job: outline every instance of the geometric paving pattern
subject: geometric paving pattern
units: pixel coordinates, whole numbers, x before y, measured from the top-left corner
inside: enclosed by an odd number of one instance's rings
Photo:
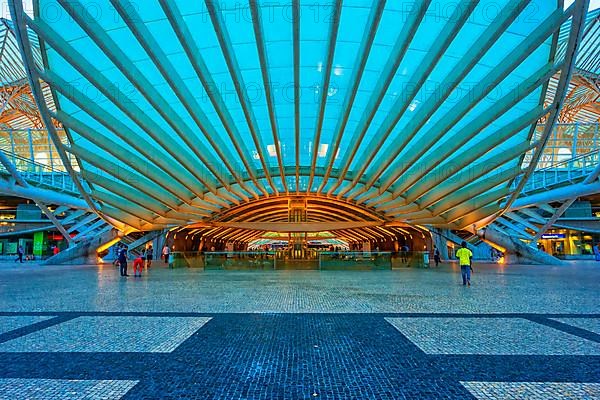
[[[508,330],[514,325],[517,332],[525,322],[529,333],[536,336],[536,352],[541,353],[543,338],[555,330],[561,340],[552,339],[549,343],[556,347],[578,341],[599,345],[600,340],[588,340],[523,318],[550,319],[542,315],[521,315],[498,317],[475,317],[463,314],[447,316],[388,314],[214,314],[208,323],[181,343],[171,353],[127,351],[117,347],[115,352],[61,352],[51,347],[52,352],[6,351],[1,346],[10,345],[10,340],[0,346],[0,378],[42,378],[72,380],[98,380],[139,381],[125,394],[124,399],[143,399],[152,398],[231,399],[235,398],[258,399],[289,398],[378,399],[433,398],[438,399],[473,398],[475,388],[462,386],[461,382],[543,382],[600,383],[600,357],[596,355],[547,355],[561,353],[560,349],[536,355],[494,355],[485,348],[478,354],[427,354],[389,322],[401,320],[439,320],[442,328],[448,325],[448,320],[481,320],[481,324],[503,325]],[[81,316],[66,313],[59,316],[66,320],[55,327],[70,326],[77,321],[126,321],[130,319],[183,320],[207,321],[207,316],[176,313],[171,317],[151,314],[134,316],[105,313]],[[594,398],[594,388],[565,386],[548,392],[550,398],[584,390]],[[0,380],[0,393],[13,389],[14,382]],[[504,393],[490,387],[480,393]],[[43,330],[54,330],[54,326],[24,336],[34,337]],[[138,326],[130,325],[133,335]],[[467,337],[472,331],[462,332]],[[508,395],[495,398],[512,398]],[[565,340],[572,335],[573,341]],[[83,336],[78,342],[85,343]],[[70,391],[59,387],[59,391]]]
[[[554,320],[570,325],[595,333],[600,335],[600,319],[596,318],[553,318]]]
[[[137,381],[95,380],[68,380],[46,379],[0,379],[0,400],[72,400],[76,399],[97,400],[116,400],[122,398],[130,389],[136,385]]]
[[[595,263],[544,270],[522,266],[476,265],[477,285],[465,290],[460,282],[460,269],[455,266],[428,270],[412,268],[390,271],[265,271],[259,273],[251,271],[204,271],[194,268],[187,268],[167,270],[159,261],[139,280],[120,278],[117,268],[107,265],[95,268],[77,266],[61,267],[43,267],[24,265],[22,273],[0,266],[0,316],[3,311],[44,311],[51,312],[66,311],[163,312],[167,315],[172,312],[215,313],[255,313],[259,312],[290,313],[395,313],[399,312],[489,314],[503,313],[564,314],[591,314],[600,312],[598,297],[600,290],[600,269]],[[61,286],[55,283],[59,275]]]
[[[322,272],[306,271],[206,272],[186,269],[170,270],[156,266],[139,280],[123,280],[114,268],[69,267],[61,270],[33,268],[24,275],[0,268],[0,281],[7,283],[0,298],[0,323],[11,321],[11,329],[0,334],[0,399],[120,398],[125,399],[479,399],[597,399],[600,382],[600,336],[594,327],[600,317],[600,305],[597,300],[600,271],[595,264],[588,267],[573,264],[559,270],[527,267],[477,266],[478,285],[467,289],[457,282],[458,269],[444,266],[434,270],[417,269],[374,272]]]
[[[82,316],[0,344],[0,351],[5,352],[160,352],[167,353],[172,351],[197,330],[203,326],[211,318],[163,317],[152,318],[143,316],[127,317],[98,317]]]
[[[488,400],[520,399],[537,400],[591,400],[600,398],[600,384],[578,383],[533,382],[461,382],[477,399]]]
[[[50,316],[0,316],[0,334],[2,334],[36,323],[47,320],[51,318]]]
[[[498,355],[600,355],[600,344],[578,337],[521,318],[385,318],[391,324],[423,351],[428,354],[475,354]]]

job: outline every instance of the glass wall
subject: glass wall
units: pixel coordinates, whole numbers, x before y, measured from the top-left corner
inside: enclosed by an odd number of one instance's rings
[[[542,155],[538,163],[537,169],[552,167],[553,166],[567,168],[565,161],[587,154],[594,152],[598,152],[600,148],[600,124],[596,123],[575,123],[571,124],[557,124],[552,132]],[[544,129],[544,125],[537,125],[535,134],[532,139],[532,142],[539,140]],[[529,165],[533,152],[529,150],[524,159],[523,166],[525,167]],[[596,154],[594,162],[598,162],[598,154]]]
[[[66,171],[56,149],[46,130],[25,129],[27,130],[0,130],[0,150],[6,153],[19,171],[31,171],[32,169],[39,170],[40,167],[49,171]],[[67,138],[64,130],[58,129],[57,131],[63,143],[67,143]],[[69,155],[73,169],[78,170],[76,159],[73,156]]]

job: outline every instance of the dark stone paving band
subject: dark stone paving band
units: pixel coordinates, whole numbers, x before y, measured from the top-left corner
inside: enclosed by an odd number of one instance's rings
[[[77,317],[77,315],[70,315],[66,314],[64,315],[60,315],[50,319],[45,320],[22,327],[0,334],[0,343],[3,343],[44,329],[49,327],[54,326],[73,319]],[[50,315],[56,315],[55,313]]]
[[[248,398],[307,398],[316,393],[318,398],[359,399],[434,398],[439,399],[474,398],[460,382],[468,381],[513,382],[600,382],[600,356],[519,356],[426,354],[380,315],[362,314],[215,314],[211,320],[193,334],[170,354],[128,352],[125,347],[121,353],[0,353],[0,378],[107,379],[140,380],[138,384],[126,394],[125,399],[183,397],[217,399]],[[66,313],[70,318],[88,313]]]

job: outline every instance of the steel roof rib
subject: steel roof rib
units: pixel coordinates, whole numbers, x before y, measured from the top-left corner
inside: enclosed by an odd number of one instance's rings
[[[311,165],[307,189],[307,195],[311,190],[315,174],[314,173],[316,166],[319,149],[325,111],[328,96],[334,57],[338,34],[343,0],[335,0],[334,5],[334,11],[332,15],[332,23],[329,30],[325,68],[322,79],[318,110],[318,117],[314,137],[312,144],[312,151]]]
[[[151,180],[159,187],[171,194],[160,194],[161,199],[168,202],[168,206],[176,209],[183,204],[190,204],[195,195],[184,186],[168,175],[163,169],[159,168],[154,164],[132,152],[125,152],[117,142],[113,141],[74,117],[66,114],[59,109],[56,114],[55,118],[63,121],[64,125],[78,132],[78,134],[90,141],[92,141],[100,148],[113,155],[115,158],[128,165],[142,176],[145,176]]]
[[[294,133],[295,155],[295,170],[296,192],[298,195],[300,191],[300,137],[301,121],[300,92],[300,16],[300,0],[292,0],[293,45],[294,79]]]
[[[585,13],[589,0],[577,0],[566,12],[560,4],[538,3],[540,19],[522,21],[531,0],[507,1],[493,18],[482,19],[486,2],[461,0],[442,17],[431,0],[414,1],[410,10],[388,1],[328,0],[325,23],[301,0],[290,0],[284,5],[255,0],[233,7],[228,2],[169,0],[135,3],[131,0],[109,0],[98,7],[114,7],[112,19],[87,14],[86,0],[36,0],[39,8],[56,1],[72,19],[68,26],[37,12],[34,20],[23,13],[20,0],[10,0],[16,23],[0,19],[0,127],[42,127],[42,120],[66,129],[53,129],[52,141],[58,145],[61,162],[76,160],[80,169],[70,171],[95,209],[127,230],[191,226],[188,236],[240,243],[258,237],[271,237],[271,233],[252,229],[252,222],[266,229],[287,228],[289,204],[302,203],[308,223],[347,223],[336,235],[350,241],[382,241],[393,235],[410,234],[394,227],[424,224],[452,229],[490,223],[507,209],[535,164],[556,159],[551,150],[575,134],[572,129],[556,130],[556,144],[543,151],[555,122],[582,118],[597,121],[594,104],[598,87],[600,11]],[[44,143],[44,136],[35,131],[3,138],[1,148],[34,159],[35,150],[24,150],[30,143]],[[577,136],[581,147],[592,146],[587,128],[580,125]],[[287,98],[275,84],[294,80]],[[24,71],[19,44],[27,42],[29,49]],[[311,102],[301,96],[314,83],[317,92]],[[260,99],[253,101],[248,92],[254,82]],[[39,82],[31,98],[27,80]],[[347,228],[356,221],[367,221],[367,225]],[[41,116],[36,108],[42,101],[46,104]],[[232,12],[244,21],[231,22]],[[227,94],[217,89],[234,85]],[[95,99],[84,88],[97,92]]]
[[[558,117],[559,111],[563,104],[566,94],[566,90],[574,69],[577,57],[577,53],[583,34],[583,26],[582,22],[589,4],[589,0],[581,0],[574,3],[569,7],[563,15],[567,18],[572,15],[573,21],[571,28],[571,32],[566,50],[566,54],[571,56],[566,58],[563,64],[553,106],[548,117],[542,134],[537,147],[535,148],[530,165],[501,211],[498,216],[507,211],[520,193],[537,164]]]
[[[343,112],[340,116],[335,129],[331,149],[327,154],[326,163],[326,171],[323,176],[323,180],[316,193],[321,193],[324,189],[330,177],[333,167],[335,159],[337,156],[345,129],[355,100],[364,70],[368,60],[377,30],[379,26],[386,2],[386,0],[381,0],[376,3],[376,7],[371,10],[368,23],[369,29],[364,32],[361,42],[361,46],[359,51],[360,61],[354,71],[350,80],[352,86],[347,94],[342,107]]]
[[[278,130],[278,124],[275,107],[271,91],[271,82],[269,76],[269,65],[263,31],[261,14],[258,9],[257,0],[249,0],[250,11],[251,11],[253,27],[260,64],[268,110],[275,150],[277,156],[279,167],[281,180],[284,191],[288,193],[283,157],[281,153],[281,149]],[[215,8],[211,0],[206,0],[207,6]]]
[[[128,184],[122,183],[124,181],[115,181],[104,176],[84,170],[82,174],[85,179],[91,181],[96,185],[103,188],[107,191],[112,192],[143,208],[148,210],[154,213],[158,216],[167,217],[167,213],[170,209],[157,201],[147,193],[136,189]]]
[[[438,63],[477,5],[479,1],[464,0],[457,7],[434,42],[433,46],[428,52],[421,64],[408,80],[411,84],[407,90],[396,101],[367,148],[372,149],[380,149],[400,119],[404,114]],[[369,152],[357,162],[359,169],[355,174],[352,184],[337,194],[339,198],[349,192],[357,181],[369,167],[371,163],[376,156],[376,152]],[[394,153],[390,154],[386,152],[385,161],[378,161],[375,173],[370,174],[369,180],[365,187],[370,187],[389,165],[398,154]],[[459,75],[458,79],[448,78],[456,86],[463,76],[467,74],[471,66],[475,64],[476,59],[464,65],[464,72],[457,68],[455,73]],[[417,130],[408,129],[410,133],[403,138],[402,142],[410,140]],[[420,113],[424,114],[427,107],[420,109]],[[431,115],[436,110],[432,106]],[[478,51],[468,54],[477,55]],[[448,89],[446,96],[451,93]],[[352,199],[356,195],[347,197]],[[422,123],[426,123],[427,117]],[[444,96],[440,101],[443,102]]]
[[[425,183],[414,187],[407,192],[407,202],[413,202],[419,199],[419,203],[427,206],[432,203],[427,203],[425,199],[435,199],[437,202],[449,193],[470,182],[477,179],[499,167],[513,161],[518,155],[523,153],[532,148],[530,143],[526,141],[503,151],[501,155],[497,155],[488,152],[482,151],[478,153],[473,153],[472,157],[476,159],[483,157],[488,153],[487,157],[480,159],[479,163],[471,164],[465,164],[458,169],[453,180],[449,180],[445,177],[433,187]],[[441,168],[446,168],[443,164]]]
[[[447,137],[446,142],[458,149],[457,143],[465,144],[477,135],[486,127],[545,82],[553,76],[559,68],[549,64],[537,71],[526,80],[482,113],[471,122],[468,127],[451,137],[454,141]],[[382,185],[379,190],[388,189],[396,179],[406,172],[407,178],[394,189],[394,194],[402,193],[423,176],[426,171],[421,165],[428,165],[427,169],[432,169],[437,164],[427,164],[421,159],[417,168],[417,159],[422,157],[434,143],[444,138],[444,132],[448,132],[450,123],[454,122],[468,111],[460,111],[460,106],[458,110],[452,109],[445,115],[450,119],[454,115],[456,120],[446,122],[445,118],[441,124],[432,128],[412,147],[414,153],[402,162],[409,163],[410,166],[397,165],[391,168],[394,172]],[[539,106],[538,109],[526,114],[522,117],[515,119],[513,126],[520,127],[530,125],[531,121],[539,117]],[[435,155],[439,161],[450,155],[452,147],[442,147],[440,152]],[[375,197],[371,195],[367,199]]]
[[[250,155],[243,144],[243,140],[219,92],[210,89],[217,87],[210,73],[202,56],[193,39],[192,34],[179,12],[178,7],[173,0],[159,0],[160,4],[188,57],[199,79],[202,83],[209,97],[223,124],[227,126],[239,147],[244,147],[244,156],[246,161]],[[244,112],[247,124],[267,180],[276,195],[277,190],[272,180],[265,160],[264,147],[261,137],[258,133],[255,118],[242,91],[245,86],[241,73],[226,31],[221,28],[219,15],[211,12],[212,22],[218,37],[220,45],[234,83],[237,95]],[[245,164],[255,184],[264,195],[269,195],[263,185],[259,183],[256,177],[258,174],[253,167]]]
[[[28,19],[29,25],[49,44],[66,59],[93,85],[108,98],[124,113],[142,129],[199,181],[203,183],[211,192],[216,193],[216,184],[212,178],[210,172],[203,167],[194,166],[194,162],[188,151],[176,151],[173,147],[168,133],[146,115],[138,106],[131,102],[124,102],[128,97],[121,89],[117,87],[109,80],[88,61],[84,59],[71,47],[63,40],[45,23]],[[74,87],[63,80],[56,74],[51,71],[44,71],[41,75],[44,80],[67,97],[69,91],[75,91]],[[155,91],[150,83],[146,81],[148,85],[144,90]],[[160,94],[155,93],[155,101]],[[93,116],[97,119],[97,115],[91,114]],[[165,102],[165,108],[169,109]],[[123,59],[123,63],[128,62]],[[54,86],[50,81],[54,81]]]
[[[509,166],[505,166],[515,159],[515,155],[522,154],[523,151],[532,147],[528,142],[524,142],[519,145],[505,151],[502,157],[496,156],[490,157],[490,159],[482,160],[474,166],[464,166],[461,170],[454,174],[454,180],[444,182],[437,186],[435,190],[430,187],[424,187],[419,193],[412,196],[418,198],[407,204],[417,204],[420,209],[424,209],[433,210],[432,206],[441,202],[448,202],[452,201],[451,197],[460,189],[476,182],[478,184],[482,183],[487,179],[492,179],[496,176],[500,176],[508,171],[521,171],[520,167]],[[389,216],[398,215],[392,212],[388,212]],[[492,176],[489,178],[484,178],[488,175]],[[398,207],[403,204],[397,204]]]
[[[152,147],[147,140],[140,136],[120,121],[98,105],[83,93],[77,89],[68,85],[68,83],[48,69],[40,74],[43,79],[54,87],[57,91],[76,104],[111,131],[126,143],[130,145],[156,165],[160,167],[194,194],[200,197],[204,196],[202,188],[197,185],[194,177],[187,171],[174,174],[174,165],[151,149]],[[58,113],[57,118],[66,117],[66,113]],[[71,120],[64,119],[70,124]]]
[[[486,95],[529,55],[531,51],[539,46],[547,37],[551,35],[558,20],[564,19],[562,11],[557,11],[544,22],[541,28],[524,40],[512,54],[514,57],[502,64],[501,68],[492,70],[489,74],[478,83],[477,88],[471,92],[474,97],[468,96],[468,101],[464,99],[460,102],[452,109],[448,111],[442,119],[443,125],[437,126],[431,129],[425,136],[427,138],[438,139],[442,134],[453,126]],[[414,158],[420,157],[429,146],[422,149],[418,148],[415,151],[415,157],[409,159],[407,164],[402,164],[397,160],[389,169],[394,172],[389,175],[382,184],[381,189],[387,188],[403,173],[408,169],[410,161],[414,161]],[[404,147],[404,140],[401,146],[396,146],[396,150],[391,153],[394,157],[388,156],[385,162],[381,163],[376,173],[371,176],[370,183],[375,178],[380,176],[384,169],[384,166],[391,164],[394,159]],[[421,119],[417,128],[418,129],[423,125],[425,121]],[[545,78],[546,80],[550,79],[551,75]],[[416,133],[416,129],[410,131]],[[419,119],[415,118],[412,122]],[[513,104],[518,103],[515,100]],[[408,160],[402,160],[404,163]],[[426,106],[421,109],[425,110]]]
[[[46,103],[40,82],[40,77],[33,53],[28,30],[25,21],[26,16],[23,9],[22,3],[17,3],[13,1],[8,3],[13,20],[17,22],[15,29],[15,37],[19,47],[23,61],[23,65],[28,77],[32,95],[40,112],[41,117],[47,130],[55,145],[62,162],[73,182],[88,206],[110,225],[114,225],[114,222],[107,218],[101,213],[93,199],[85,189],[82,183],[72,167],[49,113],[49,109]],[[120,229],[124,226],[116,226]]]
[[[49,44],[75,67],[79,73],[83,76],[108,98],[139,126],[143,129],[164,149],[212,192],[216,194],[216,184],[210,176],[212,175],[226,187],[230,184],[215,167],[216,163],[204,148],[200,149],[192,142],[189,128],[144,75],[93,18],[86,18],[77,11],[86,9],[82,7],[76,7],[71,3],[64,0],[58,0],[69,14],[114,64],[140,92],[186,144],[191,151],[203,162],[204,166],[199,169],[188,150],[176,152],[172,150],[172,143],[169,134],[147,115],[141,108],[131,102],[126,103],[122,100],[129,96],[111,82],[87,60],[81,58],[73,48],[67,43],[47,24],[29,19],[30,26]],[[247,199],[245,195],[236,193],[240,198]]]
[[[349,170],[351,163],[366,132],[376,113],[378,108],[381,103],[398,68],[403,59],[414,36],[425,14],[431,0],[423,0],[419,5],[418,11],[409,15],[409,20],[405,23],[385,65],[384,70],[381,75],[385,77],[378,82],[370,98],[365,111],[362,116],[358,126],[349,142],[350,144],[349,150],[344,157],[341,164],[342,166],[338,181],[328,190],[327,194],[332,195],[340,186],[344,181],[345,177]]]
[[[399,186],[392,186],[394,190],[392,197],[396,197],[396,193],[403,193],[405,201],[410,202],[416,200],[415,196],[410,194],[413,187],[419,188],[424,186],[431,187],[440,184],[445,178],[439,180],[433,172],[452,152],[457,151],[458,146],[463,146],[466,142],[462,138],[452,137],[453,140],[446,140],[440,147],[443,157],[434,154],[423,160],[421,164],[427,166],[421,170],[413,172],[418,177],[410,180],[411,184],[406,184]],[[496,146],[501,146],[503,142],[513,135],[525,128],[530,124],[531,118],[540,117],[546,114],[548,110],[540,110],[542,107],[536,107],[529,112],[518,119],[509,123],[502,128],[487,136],[478,143],[493,143]],[[465,166],[476,160],[477,154],[483,155],[474,148],[472,153],[465,156],[469,161],[465,161]],[[378,200],[377,202],[369,202],[369,205],[374,205],[382,203]],[[514,158],[519,156],[517,153]],[[481,148],[481,144],[477,145]],[[410,172],[406,175],[410,176]]]
[[[156,188],[156,184],[144,176],[134,173],[129,174],[124,169],[120,168],[113,164],[108,162],[90,150],[77,144],[72,144],[66,149],[71,153],[80,157],[90,164],[110,175],[112,175],[117,186],[119,182],[134,183],[139,191],[153,197],[155,202],[163,204],[167,207],[176,209],[177,199],[160,186]],[[99,174],[91,175],[89,176],[94,176]]]
[[[268,195],[267,191],[263,186],[256,178],[256,173],[254,167],[247,161],[251,156],[243,142],[244,142],[219,92],[209,89],[216,87],[198,48],[195,44],[190,31],[179,12],[176,4],[171,0],[159,0],[162,8],[179,40],[190,62],[208,94],[212,104],[225,128],[232,139],[233,144],[240,153],[245,166],[249,172],[251,179],[255,185],[264,195]],[[264,152],[259,138],[256,134],[255,130],[250,129],[254,143],[264,168],[266,168],[266,164],[264,164]],[[273,186],[270,175],[267,175],[269,183]],[[235,75],[235,71],[230,70],[231,76]]]
[[[260,197],[252,189],[248,187],[238,171],[231,163],[234,158],[222,141],[214,126],[210,122],[189,88],[184,83],[178,71],[163,51],[159,43],[153,36],[132,4],[127,0],[110,0],[112,4],[128,26],[133,35],[142,46],[189,114],[212,147],[212,151],[195,143],[193,136],[189,134],[192,130],[188,130],[189,139],[184,140],[196,155],[225,187],[229,187],[229,180],[216,166],[223,163],[239,185],[247,192],[256,198]],[[220,115],[224,127],[236,149],[239,156],[247,170],[251,179],[258,188],[262,187],[255,178],[253,170],[248,161],[248,150],[237,138],[238,134],[226,119]],[[212,157],[215,153],[220,161]]]

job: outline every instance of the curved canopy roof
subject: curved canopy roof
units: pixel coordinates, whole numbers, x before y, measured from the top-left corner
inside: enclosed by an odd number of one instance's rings
[[[569,83],[566,100],[561,112],[560,122],[600,122],[600,9],[590,11],[587,15],[586,21],[576,62],[573,77]],[[571,27],[571,20],[568,20],[561,28],[557,53],[557,58],[564,57]],[[558,83],[556,76],[550,83],[549,88],[553,89]],[[551,90],[546,101],[550,103],[553,99]]]
[[[12,21],[0,17],[0,129],[43,128],[35,101],[31,95],[27,77],[26,69],[23,63]],[[31,44],[33,59],[36,66],[41,68],[43,63],[36,34],[29,29],[28,37]],[[54,110],[50,89],[44,84],[43,89],[46,104]],[[7,138],[1,137],[2,142]]]
[[[105,214],[141,229],[217,219],[233,207],[253,202],[269,204],[268,198],[306,196],[316,203],[318,198],[358,207],[382,220],[463,227],[499,211],[498,201],[510,194],[510,181],[521,172],[521,158],[528,149],[535,122],[549,111],[543,105],[547,83],[569,61],[571,54],[554,61],[560,26],[574,13],[574,6],[565,12],[560,1],[537,0],[421,1],[414,3],[364,0],[324,1],[234,2],[159,0],[38,0],[35,18],[19,17],[42,38],[45,67],[38,76],[53,88],[59,111],[52,115],[69,129],[71,143],[64,148],[79,158],[82,174],[90,185],[91,195]]]

